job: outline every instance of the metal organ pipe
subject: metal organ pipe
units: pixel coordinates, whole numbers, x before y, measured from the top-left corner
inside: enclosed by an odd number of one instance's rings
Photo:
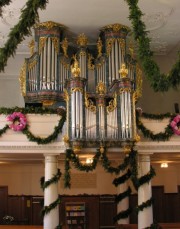
[[[119,77],[119,64],[118,51],[118,42],[119,41],[115,40],[115,64],[116,68],[115,66],[116,70],[116,79],[120,78]]]

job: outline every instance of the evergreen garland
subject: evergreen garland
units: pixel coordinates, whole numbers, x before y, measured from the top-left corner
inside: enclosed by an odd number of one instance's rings
[[[147,174],[146,174],[138,179],[138,183],[137,184],[138,188],[144,184],[147,183],[149,183],[152,178],[156,175],[155,171],[151,165],[150,170]]]
[[[68,155],[71,151],[72,150],[68,149],[66,151],[65,165],[64,180],[64,187],[66,188],[70,188],[71,186],[71,182],[70,184],[71,179],[70,172],[71,167],[70,166],[70,161],[68,157]]]
[[[124,199],[124,198],[129,197],[132,191],[130,187],[127,187],[129,188],[125,191],[119,194],[115,197],[115,202],[118,203]]]
[[[114,218],[114,222],[116,222],[121,219],[125,219],[125,218],[129,217],[129,216],[132,211],[132,209],[131,208],[127,208],[129,209],[119,212]]]
[[[170,125],[170,121],[169,123],[166,127],[164,132],[162,132],[155,134],[150,130],[146,128],[140,120],[138,112],[137,111],[136,120],[136,124],[138,129],[141,130],[142,133],[145,138],[149,138],[154,141],[165,141],[169,140],[169,139],[174,133],[172,127]],[[151,115],[144,113],[143,112],[142,117],[143,117],[151,119],[157,119],[162,120],[164,118],[171,117],[172,120],[173,115],[171,115],[168,113],[164,115]]]
[[[143,204],[138,205],[137,209],[136,207],[136,212],[139,213],[139,211],[143,211],[145,207],[146,208],[150,207],[153,203],[153,198],[151,197],[150,199],[145,202],[141,203]]]
[[[5,125],[5,127],[1,129],[0,130],[0,136],[1,136],[5,133],[8,128],[9,130],[9,126],[7,125]]]
[[[178,58],[178,60],[171,70],[168,75],[162,74],[161,75],[160,70],[156,62],[151,58],[153,57],[153,53],[150,49],[150,40],[147,36],[148,32],[146,32],[146,27],[144,23],[141,19],[143,15],[143,14],[138,6],[138,0],[124,0],[128,3],[129,9],[129,18],[131,21],[133,28],[134,37],[135,39],[138,43],[138,56],[142,66],[145,74],[150,82],[151,86],[156,92],[159,91],[169,91],[167,90],[171,87],[176,88],[180,83],[180,58]]]
[[[58,183],[59,179],[60,179],[61,175],[60,169],[58,169],[57,174],[52,177],[52,178],[47,181],[46,182],[44,177],[43,176],[40,180],[40,182],[42,190],[44,191],[45,189],[46,188],[52,184],[54,183]]]
[[[113,182],[113,183],[115,186],[116,187],[121,184],[122,184],[129,179],[131,175],[131,171],[128,169],[127,173],[119,177],[114,179]]]
[[[45,138],[37,137],[30,132],[29,130],[29,126],[27,124],[26,127],[21,132],[26,135],[26,136],[29,140],[30,141],[35,142],[38,144],[47,144],[57,139],[58,135],[62,130],[64,123],[66,120],[66,113],[63,109],[59,110],[57,108],[57,110],[46,108],[35,108],[31,107],[27,108],[22,108],[17,107],[13,108],[0,108],[0,114],[6,114],[4,115],[10,114],[14,112],[20,112],[24,114],[55,114],[59,113],[61,115],[61,119],[59,121],[58,125],[54,127],[54,132],[47,137]],[[2,129],[0,129],[0,136],[6,132],[6,130],[10,127],[7,125]]]
[[[133,159],[135,155],[135,152],[132,148],[131,151],[128,156],[124,158],[124,162],[117,167],[113,167],[112,168],[111,163],[108,158],[106,154],[106,150],[104,150],[104,152],[102,154],[101,158],[102,166],[104,167],[105,171],[109,172],[107,173],[112,173],[119,174],[120,171],[124,171],[126,169]]]
[[[18,45],[25,39],[25,37],[30,35],[31,33],[31,27],[37,22],[39,17],[38,13],[38,9],[45,9],[48,2],[48,0],[28,0],[25,7],[21,10],[21,14],[19,22],[12,28],[8,36],[8,39],[3,48],[0,49],[0,71],[4,71],[5,66],[7,65],[7,61],[9,57],[14,55]],[[8,4],[11,2],[9,1],[3,1],[3,5]]]
[[[58,196],[57,200],[56,200],[53,202],[48,206],[44,206],[41,212],[43,217],[48,214],[51,210],[57,207],[60,203],[60,199]]]

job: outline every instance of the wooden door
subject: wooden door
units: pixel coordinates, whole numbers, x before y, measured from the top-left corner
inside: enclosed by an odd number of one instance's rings
[[[7,213],[8,199],[8,186],[0,186],[0,224],[2,224],[3,218]]]

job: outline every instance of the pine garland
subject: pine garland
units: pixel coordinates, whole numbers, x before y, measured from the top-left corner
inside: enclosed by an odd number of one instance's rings
[[[146,208],[150,207],[153,203],[153,198],[151,197],[150,199],[145,202],[141,203],[143,204],[138,205],[137,209],[136,207],[136,212],[139,213],[139,212],[144,210]]]
[[[68,157],[68,154],[72,151],[69,149],[66,150],[65,166],[64,181],[64,187],[66,188],[70,188],[71,186],[71,182],[70,184],[71,180],[70,171],[71,167],[70,166],[70,161]]]
[[[92,171],[96,168],[98,160],[99,160],[101,153],[100,155],[100,150],[98,149],[94,157],[93,158],[93,163],[92,161],[91,165],[86,165],[82,163],[81,164],[79,157],[72,151],[74,150],[70,150],[70,149],[66,151],[67,157],[73,164],[75,168],[79,170],[79,171],[83,171],[87,172]]]
[[[3,48],[0,49],[0,71],[4,71],[5,66],[7,65],[7,61],[9,57],[14,55],[18,45],[25,39],[25,37],[30,35],[31,33],[31,27],[37,22],[39,17],[38,12],[39,9],[45,9],[48,2],[48,0],[28,0],[25,7],[21,10],[21,14],[19,22],[12,28],[8,36],[8,39]],[[7,4],[9,4],[9,1],[6,1]]]
[[[115,197],[115,202],[118,203],[124,199],[124,198],[129,197],[132,191],[130,187],[127,187],[129,188],[125,191],[119,194]]]
[[[62,130],[64,123],[66,120],[66,115],[65,111],[61,109],[61,111],[52,109],[44,108],[35,108],[31,107],[27,108],[22,108],[17,107],[13,108],[0,108],[0,114],[10,114],[16,111],[16,112],[20,112],[24,114],[55,114],[60,113],[61,117],[57,126],[55,126],[54,131],[54,132],[47,137],[45,138],[37,137],[30,132],[29,129],[29,127],[28,124],[24,130],[22,130],[23,135],[24,133],[29,140],[30,141],[35,142],[38,144],[47,144],[57,139],[58,135]],[[6,130],[10,127],[7,125],[2,129],[0,129],[0,136],[6,132]]]
[[[127,173],[119,177],[114,179],[113,182],[113,183],[115,186],[116,187],[121,184],[122,184],[129,179],[131,175],[131,171],[128,169]]]
[[[180,59],[179,57],[176,63],[175,63],[168,75],[162,74],[161,75],[160,70],[156,62],[152,59],[153,57],[153,53],[150,49],[150,40],[147,36],[148,32],[146,32],[146,27],[144,23],[141,19],[143,15],[143,14],[138,6],[138,0],[124,0],[128,3],[129,9],[129,18],[131,21],[133,28],[134,37],[135,39],[138,43],[138,56],[145,74],[150,82],[151,83],[151,87],[157,92],[158,91],[168,91],[170,87],[177,88],[177,87],[180,83]]]
[[[125,218],[129,217],[130,213],[131,215],[132,209],[131,208],[127,208],[129,209],[119,212],[114,218],[114,222],[116,222],[121,219],[125,219]]]
[[[131,151],[128,156],[124,158],[124,162],[117,167],[113,167],[112,168],[111,163],[108,158],[106,154],[106,150],[104,150],[104,152],[102,154],[101,158],[102,166],[104,167],[105,171],[109,172],[107,173],[112,173],[119,174],[120,171],[124,171],[126,169],[133,159],[135,155],[135,152],[132,148]]]
[[[165,141],[169,140],[169,139],[174,133],[171,126],[170,125],[170,121],[169,123],[166,127],[164,132],[162,132],[155,134],[150,130],[146,128],[140,120],[139,115],[137,112],[136,119],[136,124],[138,129],[141,130],[142,133],[145,138],[149,138],[154,141]],[[146,114],[142,114],[142,117],[145,117],[151,119],[159,119],[159,120],[164,118],[171,117],[172,119],[173,115],[168,114],[162,115],[151,115],[144,113]]]
[[[57,174],[52,177],[52,178],[47,181],[46,182],[44,177],[43,176],[40,180],[40,182],[42,190],[44,191],[45,189],[46,188],[52,184],[54,183],[58,183],[59,180],[62,174],[61,175],[60,169],[58,169]]]
[[[152,178],[156,175],[154,168],[151,166],[150,169],[150,171],[146,174],[138,179],[138,184],[137,182],[138,188],[144,184],[147,183],[149,183]]]
[[[41,212],[43,217],[49,213],[50,213],[50,211],[57,207],[60,203],[61,201],[59,197],[58,196],[57,200],[56,200],[49,205],[50,206],[44,206]]]

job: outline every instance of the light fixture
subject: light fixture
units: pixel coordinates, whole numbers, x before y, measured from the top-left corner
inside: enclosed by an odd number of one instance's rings
[[[161,163],[161,168],[168,168],[168,163],[164,162],[165,163]]]
[[[86,160],[86,164],[91,164],[93,161],[93,159],[91,158],[87,158]]]

